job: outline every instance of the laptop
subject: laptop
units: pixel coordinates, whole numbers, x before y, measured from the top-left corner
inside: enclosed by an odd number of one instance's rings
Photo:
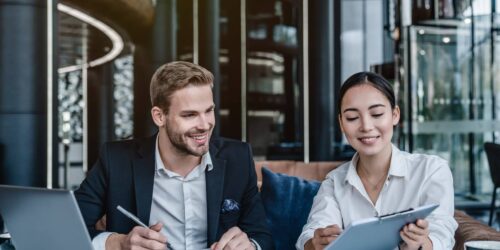
[[[0,185],[0,211],[7,229],[11,236],[12,242],[16,250],[30,250],[34,249],[47,250],[65,250],[69,249],[76,250],[93,250],[91,241],[86,227],[75,198],[72,191],[64,190],[53,190],[40,188],[24,187]]]

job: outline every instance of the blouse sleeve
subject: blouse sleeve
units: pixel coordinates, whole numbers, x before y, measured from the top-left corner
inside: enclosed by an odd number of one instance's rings
[[[444,249],[452,249],[454,245],[454,234],[458,225],[453,216],[454,214],[454,196],[452,175],[448,165],[445,161],[440,159],[438,164],[433,164],[430,168],[429,174],[422,186],[422,194],[420,204],[429,204],[436,203],[440,206],[425,219],[429,222],[429,237],[433,244],[433,249],[439,250]]]
[[[299,250],[303,250],[305,244],[309,239],[313,238],[314,231],[319,228],[323,228],[327,226],[336,224],[342,229],[342,223],[339,205],[337,201],[334,196],[334,182],[332,176],[328,176],[322,183],[318,192],[314,198],[313,203],[307,222],[304,226],[296,244],[296,248]]]

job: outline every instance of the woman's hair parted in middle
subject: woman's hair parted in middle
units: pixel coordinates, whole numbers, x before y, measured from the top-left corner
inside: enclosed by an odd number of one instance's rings
[[[346,92],[353,87],[365,84],[371,85],[378,90],[388,99],[392,109],[396,108],[396,100],[393,88],[391,84],[383,77],[378,74],[370,72],[360,72],[354,74],[347,79],[340,88],[339,97],[337,105],[337,111],[339,116],[341,116],[341,108],[342,100]]]

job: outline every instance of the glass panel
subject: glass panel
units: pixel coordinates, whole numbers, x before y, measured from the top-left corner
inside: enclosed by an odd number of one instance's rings
[[[384,31],[383,0],[343,0],[341,6],[341,33],[341,62],[341,80],[343,81],[356,72],[365,71],[369,70],[371,65],[383,63],[383,55],[384,51],[383,44],[383,36],[387,33]],[[354,16],[359,18],[352,18]]]
[[[492,104],[493,114],[495,119],[500,119],[500,97],[500,80],[500,22],[500,15],[495,14],[494,19],[494,29],[492,37],[494,41],[493,45],[493,65],[492,76],[493,86],[491,95],[494,102]],[[494,141],[499,143],[500,139],[500,131],[496,130],[494,134]],[[497,10],[500,6],[500,0],[497,0]]]
[[[363,43],[364,39],[363,26],[364,26],[363,1],[357,0],[343,0],[341,6],[341,16],[342,14],[341,27],[342,31],[341,40],[341,82],[348,78],[352,74],[366,69],[365,64],[365,48]],[[354,16],[359,18],[351,18]]]
[[[301,16],[301,1],[268,1],[247,1],[247,87],[248,109],[247,118],[248,140],[252,145],[254,154],[257,158],[303,160],[303,105],[300,58],[301,52],[299,41],[301,36],[299,26],[302,22]]]
[[[383,36],[387,34],[384,30],[384,26],[383,5],[382,0],[371,0],[365,2],[365,7],[368,14],[364,16],[365,27],[364,35],[365,39],[363,39],[366,48],[365,53],[366,61],[365,66],[362,70],[367,70],[375,64],[379,64],[383,63],[383,55],[384,51],[383,46]]]
[[[133,55],[127,55],[114,60],[113,65],[113,97],[114,101],[113,108],[114,132],[114,138],[120,140],[133,138],[133,109],[134,111],[133,102]]]
[[[409,80],[410,100],[406,98],[403,104],[411,111],[411,115],[404,121],[403,127],[411,126],[411,130],[405,132],[407,136],[412,136],[412,151],[437,155],[449,161],[454,176],[455,192],[460,193],[482,193],[491,192],[492,187],[487,163],[484,156],[483,147],[484,142],[493,140],[493,131],[500,129],[493,118],[493,100],[492,87],[494,83],[492,75],[494,56],[490,30],[492,18],[488,15],[460,20],[443,20],[425,21],[423,25],[409,27],[410,45],[407,55],[410,61]]]

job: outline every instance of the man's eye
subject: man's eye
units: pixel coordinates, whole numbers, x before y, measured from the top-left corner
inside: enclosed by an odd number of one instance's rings
[[[181,116],[187,118],[188,118],[196,116],[193,114],[185,114]]]

